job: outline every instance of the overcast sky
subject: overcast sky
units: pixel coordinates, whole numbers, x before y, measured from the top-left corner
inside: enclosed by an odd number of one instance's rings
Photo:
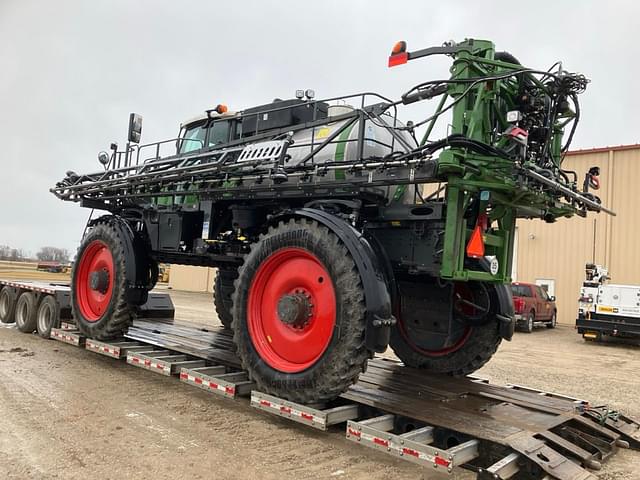
[[[639,85],[638,26],[640,3],[631,1],[576,1],[540,0],[533,2],[493,1],[311,1],[146,1],[124,0],[58,1],[0,0],[0,242],[35,253],[44,244],[76,250],[89,211],[71,203],[59,201],[47,191],[70,170],[85,172],[98,170],[96,155],[114,140],[123,145],[130,111],[144,116],[143,143],[175,137],[180,122],[222,102],[235,110],[269,102],[275,97],[288,98],[299,88],[314,88],[320,98],[368,90],[396,98],[416,82],[447,77],[448,59],[431,57],[389,70],[386,66],[388,53],[396,40],[405,39],[412,50],[466,38],[491,38],[500,50],[508,50],[529,67],[544,68],[561,59],[567,70],[584,72],[592,81],[582,99],[583,118],[573,145],[576,149],[638,142]],[[414,107],[404,120],[419,120],[428,114]]]

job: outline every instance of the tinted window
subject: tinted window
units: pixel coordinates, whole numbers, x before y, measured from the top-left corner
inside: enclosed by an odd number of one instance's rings
[[[544,300],[548,300],[548,296],[546,292],[542,287],[539,286],[535,288],[537,288],[538,296]]]
[[[531,291],[529,286],[523,285],[514,285],[516,284],[512,285],[512,292],[514,296],[526,297],[530,297],[532,296]]]
[[[211,124],[209,128],[208,146],[213,146],[220,143],[227,143],[229,140],[229,121],[218,121]]]

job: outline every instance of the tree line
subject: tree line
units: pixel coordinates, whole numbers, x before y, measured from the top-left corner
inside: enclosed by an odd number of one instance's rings
[[[70,261],[71,255],[67,249],[49,246],[45,246],[38,251],[35,256],[38,261],[51,261],[63,263],[66,263]],[[5,245],[0,245],[0,260],[11,261],[20,261],[33,259],[22,249],[12,248],[12,247]]]

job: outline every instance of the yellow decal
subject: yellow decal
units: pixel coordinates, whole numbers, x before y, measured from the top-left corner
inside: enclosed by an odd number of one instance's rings
[[[266,337],[269,343],[272,343],[272,337],[271,339],[270,335],[266,335],[268,336]]]
[[[598,305],[597,310],[600,312],[607,312],[612,313],[614,312],[614,308],[613,307],[599,306]]]
[[[320,128],[317,132],[315,138],[318,139],[324,138],[328,136],[330,132],[330,128],[326,127],[322,127],[324,128]]]

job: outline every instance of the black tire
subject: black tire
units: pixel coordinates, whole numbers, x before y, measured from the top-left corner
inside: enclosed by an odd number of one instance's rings
[[[365,349],[365,308],[363,287],[354,261],[346,248],[332,232],[312,221],[291,219],[287,224],[282,222],[276,227],[271,227],[251,249],[239,271],[239,276],[235,283],[235,292],[233,298],[233,321],[234,339],[241,362],[257,385],[258,390],[299,403],[323,402],[332,400],[357,380],[358,375],[365,370],[369,352]],[[319,260],[330,278],[335,298],[335,323],[326,348],[311,365],[301,371],[287,372],[274,368],[261,357],[256,348],[249,332],[247,309],[251,289],[255,287],[252,283],[262,263],[290,248],[310,254]],[[318,277],[317,282],[322,283],[324,277]],[[279,320],[274,311],[274,319]]]
[[[218,318],[225,329],[231,329],[233,318],[232,309],[233,303],[234,283],[238,276],[237,270],[223,269],[218,269],[214,280],[213,293],[213,299],[215,308]]]
[[[557,312],[554,311],[554,312],[551,319],[546,325],[547,328],[552,329],[556,327],[557,323]]]
[[[15,309],[15,320],[18,330],[24,333],[32,333],[36,330],[37,314],[37,304],[35,296],[32,292],[23,292],[18,298]]]
[[[0,323],[15,323],[15,310],[17,299],[17,295],[14,289],[9,287],[5,287],[0,290]]]
[[[454,376],[462,376],[467,375],[477,370],[490,360],[495,353],[502,340],[499,330],[499,322],[495,320],[495,307],[497,300],[494,293],[490,292],[491,306],[484,319],[478,319],[474,322],[470,322],[468,327],[470,331],[465,335],[466,339],[461,345],[449,352],[445,351],[436,355],[421,351],[417,346],[410,343],[407,332],[403,330],[401,314],[398,312],[398,322],[391,332],[390,345],[397,357],[406,365],[410,367],[424,369],[434,373],[446,374]],[[434,305],[434,310],[426,310],[420,309],[418,313],[424,312],[424,315],[428,315],[433,311],[439,310]]]
[[[532,310],[527,316],[523,324],[522,331],[525,333],[532,333],[534,328],[535,316],[535,314]]]
[[[126,263],[123,242],[116,228],[107,223],[99,223],[92,227],[83,239],[73,266],[71,296],[72,313],[79,331],[86,337],[101,340],[113,339],[124,335],[132,323],[135,308],[127,303]],[[85,259],[84,255],[95,242],[102,242],[106,247],[111,255],[113,262],[113,270],[108,277],[110,282],[112,279],[110,300],[104,311],[92,318],[88,318],[84,313],[79,303],[79,282],[88,282],[87,278],[81,279],[81,268]]]
[[[37,322],[36,327],[38,335],[43,338],[50,339],[51,328],[59,328],[60,322],[60,310],[59,305],[55,298],[51,295],[46,295],[41,301],[37,310]]]

